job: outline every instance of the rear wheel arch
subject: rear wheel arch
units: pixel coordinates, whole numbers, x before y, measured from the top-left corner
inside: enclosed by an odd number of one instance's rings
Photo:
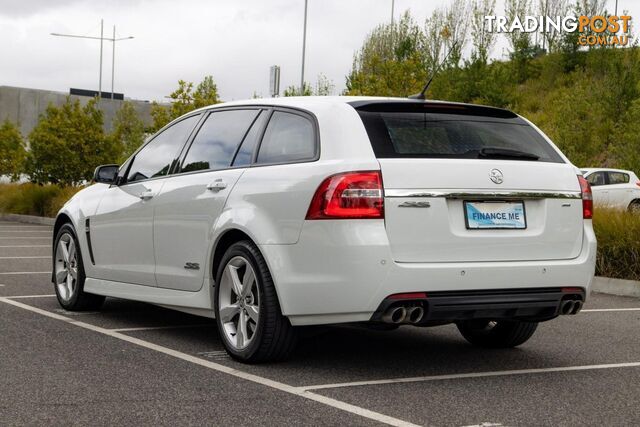
[[[640,212],[640,199],[633,199],[629,204],[627,209],[630,211],[636,212],[636,211]]]
[[[218,238],[213,250],[212,265],[211,269],[212,277],[215,279],[220,263],[227,249],[237,242],[244,240],[254,241],[249,235],[242,231],[234,228],[226,231]]]

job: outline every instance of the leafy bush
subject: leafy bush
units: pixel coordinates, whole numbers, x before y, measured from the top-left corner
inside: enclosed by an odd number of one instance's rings
[[[56,185],[40,185],[29,183],[23,184],[0,184],[0,213],[9,213],[53,217],[69,198],[83,188],[81,187],[63,187]]]
[[[598,244],[598,250],[596,266],[596,274],[602,276],[633,280],[640,280],[640,215],[624,211],[604,209],[596,209],[593,222]]]

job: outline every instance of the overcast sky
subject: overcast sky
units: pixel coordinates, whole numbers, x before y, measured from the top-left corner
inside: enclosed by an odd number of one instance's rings
[[[281,66],[281,90],[292,84],[299,85],[300,73],[304,0],[0,0],[0,85],[28,87],[68,92],[69,87],[98,89],[99,41],[53,37],[52,32],[100,36],[100,19],[104,18],[106,36],[111,36],[115,24],[118,37],[133,35],[134,39],[116,43],[115,91],[135,99],[161,100],[176,87],[178,78],[198,83],[206,75],[213,75],[223,100],[249,98],[254,92],[267,97],[269,90],[269,66],[276,64]],[[319,73],[325,74],[336,86],[335,93],[339,94],[345,87],[345,76],[351,68],[354,53],[361,45],[368,32],[377,25],[390,20],[391,0],[309,0],[305,80],[314,84]],[[449,4],[449,0],[395,0],[396,17],[407,8],[420,23],[437,7]],[[112,42],[104,42],[103,90],[110,91]],[[640,17],[640,0],[619,0],[619,9],[630,9],[632,17]],[[501,57],[503,42],[494,49],[493,57]],[[504,13],[499,0],[496,14]],[[614,0],[609,0],[611,10]]]

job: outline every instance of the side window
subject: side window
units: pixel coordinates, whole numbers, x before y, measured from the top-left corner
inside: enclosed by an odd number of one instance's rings
[[[266,129],[258,154],[257,163],[261,164],[291,162],[307,160],[313,159],[315,155],[315,146],[314,127],[310,119],[303,116],[291,113],[276,111],[272,116]]]
[[[587,181],[589,182],[591,186],[598,186],[605,185],[605,173],[603,172],[595,172],[593,173],[587,177]]]
[[[258,142],[264,125],[269,116],[268,112],[262,112],[256,119],[243,141],[233,162],[233,166],[245,166],[251,164],[253,153]]]
[[[192,143],[184,160],[181,172],[188,172],[200,170],[210,170],[221,169],[229,167],[235,152],[242,141],[251,125],[260,111],[255,108],[250,110],[230,110],[211,113],[198,132]]]
[[[164,176],[168,174],[172,164],[200,117],[200,115],[194,115],[182,120],[166,129],[159,134],[150,142],[137,153],[129,170],[127,178],[127,182],[133,182],[155,177]]]
[[[616,172],[610,172],[608,173],[609,177],[609,183],[610,185],[619,184],[624,184],[629,183],[630,179],[629,175],[624,173]]]

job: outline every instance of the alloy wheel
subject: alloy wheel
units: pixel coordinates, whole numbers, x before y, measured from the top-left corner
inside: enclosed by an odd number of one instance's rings
[[[77,286],[78,278],[78,256],[74,239],[70,233],[65,233],[61,235],[56,247],[55,258],[55,281],[59,296],[65,301],[69,301],[73,296]]]
[[[256,334],[260,319],[260,293],[254,270],[248,260],[241,256],[236,256],[226,264],[220,281],[219,298],[219,309],[220,323],[222,324],[226,340],[237,350],[241,350],[247,347],[252,341]]]

